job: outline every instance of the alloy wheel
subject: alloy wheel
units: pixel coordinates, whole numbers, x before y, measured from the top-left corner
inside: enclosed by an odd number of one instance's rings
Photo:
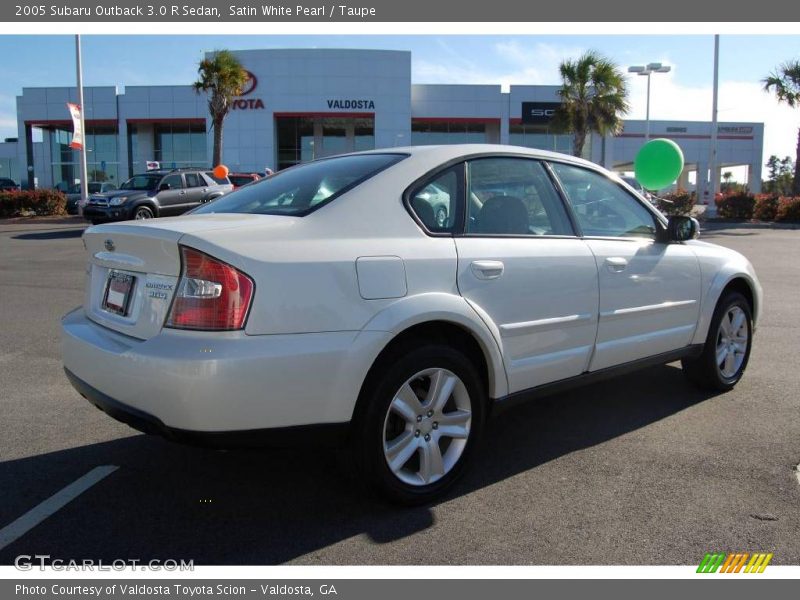
[[[716,363],[721,375],[728,380],[735,377],[744,362],[747,352],[749,340],[749,330],[746,313],[738,306],[732,306],[726,311],[720,323],[717,335],[716,354]]]
[[[466,387],[460,378],[451,371],[441,368],[431,368],[419,372],[407,380],[395,394],[384,421],[383,434],[383,451],[386,462],[393,474],[404,483],[415,486],[423,486],[436,482],[452,470],[463,454],[469,437],[472,420],[471,402]]]

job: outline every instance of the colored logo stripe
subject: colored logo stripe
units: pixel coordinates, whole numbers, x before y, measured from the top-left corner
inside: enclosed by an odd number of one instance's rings
[[[696,570],[697,573],[715,573],[719,570],[720,573],[763,573],[765,569],[773,557],[773,553],[755,553],[751,554],[745,552],[731,553],[715,552],[706,554]]]

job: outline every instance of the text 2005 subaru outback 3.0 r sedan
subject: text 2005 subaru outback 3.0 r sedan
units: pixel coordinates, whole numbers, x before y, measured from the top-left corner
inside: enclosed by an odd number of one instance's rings
[[[667,220],[616,177],[588,162],[562,155],[505,146],[468,145],[374,151],[319,160],[283,171],[177,218],[93,227],[83,235],[89,258],[84,305],[63,318],[63,353],[66,372],[76,390],[110,415],[137,428],[179,440],[227,445],[253,444],[307,433],[320,440],[331,435],[349,445],[362,475],[391,499],[408,503],[429,501],[457,480],[477,445],[490,406],[592,380],[632,368],[682,359],[685,375],[700,386],[726,391],[736,384],[746,367],[761,303],[761,289],[750,262],[734,251],[697,241],[697,222],[684,216]],[[447,204],[444,219],[430,203]]]

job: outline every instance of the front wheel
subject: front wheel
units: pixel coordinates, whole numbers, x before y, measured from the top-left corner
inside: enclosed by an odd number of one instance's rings
[[[702,354],[696,358],[682,360],[682,367],[688,379],[703,389],[726,391],[732,389],[741,378],[747,366],[752,344],[752,309],[747,299],[739,292],[732,292],[725,295],[718,303],[713,316]]]
[[[384,362],[385,368],[367,384],[361,399],[364,404],[356,425],[353,442],[357,470],[370,486],[392,501],[412,505],[430,502],[443,494],[460,477],[478,442],[484,423],[486,396],[481,380],[472,361],[458,350],[445,345],[427,344],[403,352],[394,360]]]
[[[149,207],[145,206],[137,207],[134,213],[134,219],[139,220],[152,219],[154,216],[153,211]]]

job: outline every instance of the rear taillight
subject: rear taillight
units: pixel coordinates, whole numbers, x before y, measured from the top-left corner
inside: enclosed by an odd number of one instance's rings
[[[253,295],[254,284],[252,279],[232,266],[194,249],[181,245],[182,267],[181,277],[166,325],[172,328],[202,330],[234,330],[243,328]]]

